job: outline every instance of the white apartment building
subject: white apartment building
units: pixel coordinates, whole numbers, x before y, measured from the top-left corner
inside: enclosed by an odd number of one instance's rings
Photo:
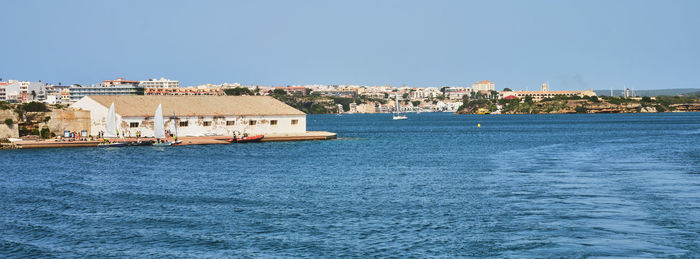
[[[179,86],[179,81],[162,78],[161,79],[157,79],[153,78],[155,79],[149,79],[145,81],[140,81],[139,86],[145,88],[178,88]]]
[[[0,101],[16,102],[20,102],[22,103],[27,102],[38,101],[42,101],[46,100],[46,85],[40,82],[19,81],[15,80],[9,80],[8,82],[0,84]]]

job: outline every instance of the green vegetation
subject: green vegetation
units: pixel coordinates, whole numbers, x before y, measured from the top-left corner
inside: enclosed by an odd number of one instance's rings
[[[276,96],[287,95],[287,91],[283,89],[277,88],[272,91],[272,95]]]
[[[4,120],[4,122],[8,127],[12,127],[14,123],[14,121],[10,118],[8,118]]]
[[[226,95],[233,96],[250,95],[254,95],[254,92],[247,88],[243,87],[234,87],[236,88],[229,89],[225,89],[224,91]]]
[[[48,128],[42,128],[39,135],[43,138],[46,139],[50,139],[52,136],[52,134]]]
[[[20,105],[19,104],[17,108],[19,108],[26,112],[46,112],[50,111],[46,104],[39,102],[31,102],[29,103],[25,103]]]
[[[12,105],[11,107],[10,103],[4,101],[0,101],[0,110],[7,110],[12,109]]]

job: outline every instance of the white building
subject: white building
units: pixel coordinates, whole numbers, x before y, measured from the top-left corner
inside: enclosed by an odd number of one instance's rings
[[[474,84],[472,84],[472,90],[476,92],[479,91],[495,91],[495,83],[492,82],[488,80],[483,80],[485,81],[481,81]]]
[[[146,81],[140,81],[139,86],[145,88],[178,88],[179,86],[179,81],[162,78],[161,79],[157,79],[153,78],[155,79],[149,79]]]
[[[436,108],[437,111],[450,112],[456,112],[461,105],[462,107],[463,102],[443,102],[441,101],[437,103],[435,108]]]
[[[46,100],[46,85],[40,82],[35,82],[10,80],[6,83],[0,84],[0,101],[17,102],[23,103],[26,102],[38,101],[42,101]]]
[[[74,102],[80,100],[86,96],[105,95],[142,95],[144,90],[142,87],[136,86],[131,84],[111,85],[108,86],[100,84],[101,85],[94,85],[86,86],[74,85],[70,87],[68,92],[70,101]]]
[[[306,114],[282,102],[267,96],[87,96],[70,106],[91,112],[91,126],[89,134],[95,135],[100,131],[105,131],[107,114],[110,106],[114,102],[117,121],[117,127],[120,133],[133,136],[136,131],[141,131],[143,137],[150,137],[154,135],[153,122],[153,117],[158,104],[162,105],[165,124],[165,129],[174,133],[176,124],[179,136],[200,136],[215,135],[230,136],[236,133],[275,135],[281,136],[302,134],[306,133]]]

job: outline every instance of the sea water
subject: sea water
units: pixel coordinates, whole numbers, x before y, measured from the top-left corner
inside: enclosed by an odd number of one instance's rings
[[[445,113],[408,114],[409,120],[393,121],[390,114],[358,115],[308,115],[308,129],[338,132],[338,140],[168,147],[79,148],[0,151],[0,257],[144,257],[153,258],[202,257],[553,257],[624,256],[637,257],[700,257],[700,113],[569,115],[456,115]]]

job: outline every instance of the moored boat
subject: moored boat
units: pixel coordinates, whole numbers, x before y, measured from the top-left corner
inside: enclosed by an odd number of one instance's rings
[[[154,146],[170,146],[174,143],[165,141],[163,142],[157,142],[152,145]]]
[[[234,134],[234,137],[230,139],[227,140],[228,142],[233,143],[243,143],[256,142],[260,142],[264,137],[264,135],[246,136],[239,138],[237,138]]]
[[[107,143],[102,143],[98,144],[98,147],[123,147],[127,145],[126,143],[117,142],[113,143],[105,142]]]
[[[154,144],[156,142],[152,140],[143,141],[139,140],[140,141],[135,141],[125,142],[127,146],[150,146]]]

